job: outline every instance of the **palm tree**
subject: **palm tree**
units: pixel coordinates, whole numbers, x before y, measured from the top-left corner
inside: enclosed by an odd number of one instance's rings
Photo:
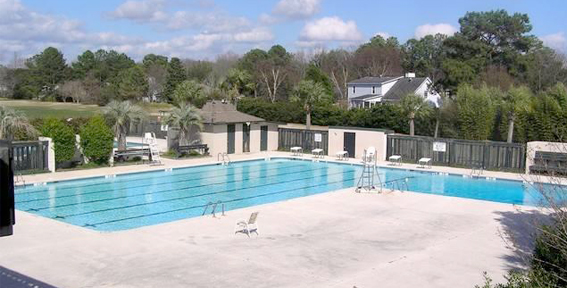
[[[170,126],[179,129],[179,145],[182,146],[187,145],[191,142],[189,138],[190,136],[191,128],[195,127],[200,130],[203,130],[202,118],[198,112],[198,109],[190,104],[184,102],[180,102],[178,106],[172,109],[169,114],[164,120],[165,123]]]
[[[295,89],[294,94],[290,99],[291,101],[296,102],[300,102],[303,104],[306,115],[306,129],[310,131],[311,121],[311,116],[312,108],[315,103],[323,101],[330,100],[332,96],[328,94],[324,87],[319,83],[317,83],[311,80],[302,80]]]
[[[142,121],[146,115],[145,111],[139,106],[131,103],[130,101],[121,101],[112,100],[103,110],[104,115],[114,123],[112,128],[117,139],[118,143],[118,150],[126,150],[126,136],[129,131],[131,123],[134,123]]]
[[[529,112],[531,106],[530,102],[532,95],[528,87],[523,86],[521,87],[511,87],[505,95],[504,95],[502,104],[504,112],[506,111],[508,118],[508,125],[507,142],[512,144],[513,138],[514,126],[516,118],[520,114],[524,112]]]
[[[414,121],[416,117],[425,116],[429,114],[431,109],[425,99],[417,95],[410,93],[402,98],[399,104],[401,108],[403,114],[409,118],[410,132],[410,136],[414,136],[415,134]]]
[[[0,139],[14,140],[14,135],[18,132],[22,132],[26,134],[26,135],[35,136],[37,135],[37,131],[29,122],[27,118],[24,114],[20,112],[6,107],[0,106]]]

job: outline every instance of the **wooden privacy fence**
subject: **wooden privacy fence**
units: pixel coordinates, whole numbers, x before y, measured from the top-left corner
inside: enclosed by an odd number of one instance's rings
[[[309,152],[313,149],[323,149],[325,154],[327,153],[328,149],[328,131],[310,130],[295,129],[285,128],[279,128],[278,139],[278,148],[281,150],[289,151],[291,147],[302,147],[305,152]]]
[[[48,141],[19,141],[17,142],[12,142],[13,160],[13,166],[15,172],[37,171],[49,170],[48,161]]]
[[[415,162],[424,157],[432,159],[433,164],[449,166],[472,168],[482,168],[488,170],[525,171],[526,148],[523,144],[488,141],[479,141],[437,138],[417,136],[413,136],[390,134],[387,138],[387,157],[394,155],[401,155],[403,160],[407,162]]]

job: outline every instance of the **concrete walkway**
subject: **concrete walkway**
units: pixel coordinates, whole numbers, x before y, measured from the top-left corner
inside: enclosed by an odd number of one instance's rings
[[[505,204],[407,192],[376,194],[359,194],[348,189],[232,211],[222,218],[199,217],[126,231],[107,233],[98,232],[18,211],[14,236],[0,238],[0,265],[15,271],[59,287],[359,287],[472,287],[483,282],[482,272],[486,271],[498,282],[508,270],[522,265],[521,256],[507,246],[512,242],[504,231],[510,231],[523,239],[513,239],[519,243],[530,243],[523,238],[529,233],[533,211],[517,211],[524,208]],[[27,181],[44,181],[157,168],[142,166],[107,168],[27,176]],[[259,211],[260,236],[233,235],[236,220],[248,218],[252,211]],[[165,167],[182,166],[215,161],[211,158],[176,161],[166,160]],[[235,156],[233,160],[267,156],[259,154]]]
[[[195,218],[120,232],[101,233],[18,211],[14,237],[0,238],[0,265],[51,284],[62,287],[357,287],[470,287],[482,283],[482,272],[486,271],[498,281],[508,269],[521,265],[514,252],[508,248],[502,232],[513,227],[516,231],[523,226],[520,213],[511,205],[415,193],[358,194],[349,189],[228,212],[226,217],[215,219],[210,216]],[[243,234],[233,235],[233,225],[237,219],[248,217],[252,211],[260,211],[259,219],[260,235],[249,238]]]

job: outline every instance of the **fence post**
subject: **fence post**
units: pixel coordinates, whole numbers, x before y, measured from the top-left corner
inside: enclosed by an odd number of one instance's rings
[[[47,151],[48,157],[47,156],[48,161],[47,166],[48,168],[52,173],[56,171],[55,154],[54,148],[54,144],[52,139],[48,137],[39,137],[38,140],[41,141],[47,141],[48,143],[48,147]]]

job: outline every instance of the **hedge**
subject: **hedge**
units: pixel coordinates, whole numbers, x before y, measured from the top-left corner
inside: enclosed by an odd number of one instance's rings
[[[44,122],[40,130],[43,136],[47,137],[52,138],[54,144],[55,158],[56,163],[60,163],[66,161],[68,161],[72,159],[75,153],[75,147],[76,139],[75,134],[72,128],[61,120],[56,118],[47,118]]]
[[[80,136],[81,140],[80,144],[82,148],[84,156],[92,162],[99,164],[103,164],[107,163],[113,149],[114,136],[112,130],[107,125],[105,119],[100,116],[93,116],[80,130]]]

